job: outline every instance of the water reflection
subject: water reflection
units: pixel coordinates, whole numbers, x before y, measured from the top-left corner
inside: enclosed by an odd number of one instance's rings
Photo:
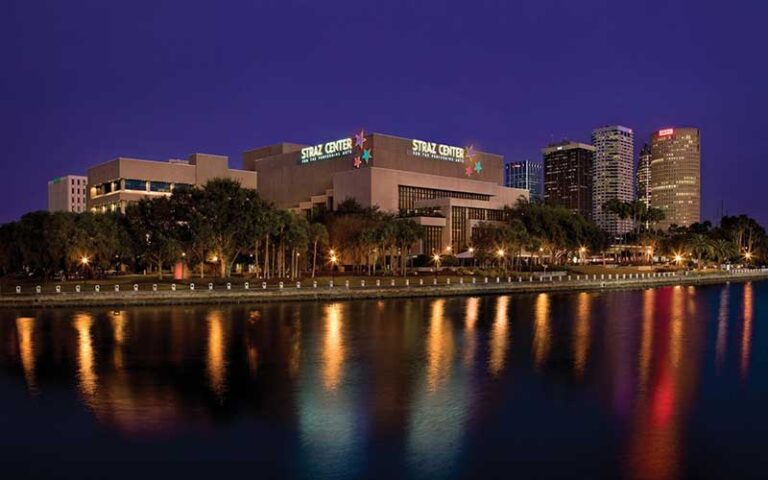
[[[35,375],[35,346],[33,336],[34,331],[35,319],[30,317],[20,317],[16,319],[16,325],[21,362],[28,391],[32,394],[37,394],[37,385]]]
[[[444,313],[445,299],[437,299],[432,304],[426,343],[427,371],[427,387],[430,392],[435,392],[445,383],[450,373],[454,352],[454,347],[453,332],[450,324]]]
[[[731,415],[742,419],[742,425],[762,425],[757,403],[743,400],[768,383],[758,371],[764,363],[758,304],[768,285],[761,283],[675,288],[636,291],[318,303],[220,307],[132,308],[116,311],[44,311],[29,313],[0,312],[0,391],[0,406],[15,413],[8,416],[8,432],[23,428],[41,436],[49,433],[34,425],[51,424],[51,418],[78,418],[56,434],[85,451],[96,451],[103,442],[128,455],[139,445],[149,445],[161,455],[170,453],[176,440],[240,460],[258,459],[282,469],[270,476],[318,478],[343,476],[361,478],[399,474],[404,477],[494,476],[493,465],[514,465],[522,476],[562,477],[577,471],[582,477],[679,478],[689,472],[691,459],[731,440],[714,422],[701,429],[696,422]],[[28,403],[21,409],[10,401],[17,390]],[[574,456],[574,438],[591,437]],[[540,445],[547,445],[546,462],[541,457]],[[58,405],[53,414],[39,405]],[[69,416],[73,405],[86,405],[75,413]]]
[[[226,339],[223,314],[220,310],[213,310],[208,315],[207,321],[208,325],[208,339],[206,363],[208,376],[211,390],[221,399],[226,391],[226,375],[227,371],[226,348]]]
[[[77,356],[79,385],[81,393],[85,398],[87,403],[91,404],[97,389],[98,383],[98,377],[96,373],[95,358],[91,333],[93,325],[93,316],[85,313],[75,314],[73,324],[78,336],[78,352]]]
[[[508,327],[509,320],[508,318],[509,296],[501,296],[497,298],[495,316],[492,327],[490,345],[489,371],[494,376],[498,375],[504,367],[509,338]]]
[[[325,330],[323,352],[323,360],[324,366],[323,370],[324,386],[326,390],[335,390],[342,378],[344,357],[345,356],[342,327],[343,307],[341,303],[335,303],[326,306],[324,313],[324,328]]]
[[[581,378],[584,374],[586,366],[590,343],[590,312],[591,296],[586,292],[580,292],[577,296],[575,332],[573,336],[574,364],[574,371],[577,378]]]
[[[743,322],[741,348],[741,359],[740,366],[742,379],[746,379],[749,369],[751,353],[752,336],[753,296],[753,287],[751,282],[744,285],[743,302]]]
[[[534,362],[537,367],[542,365],[546,360],[549,351],[551,339],[550,324],[550,298],[548,293],[541,293],[536,296],[534,316],[534,337],[533,342]]]

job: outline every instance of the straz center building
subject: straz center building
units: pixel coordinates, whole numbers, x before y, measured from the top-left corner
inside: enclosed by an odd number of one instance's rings
[[[413,219],[425,228],[425,238],[420,251],[426,255],[437,252],[460,254],[470,247],[472,229],[483,221],[502,221],[504,206],[513,206],[521,197],[528,199],[528,191],[503,186],[503,156],[476,151],[473,147],[461,147],[362,131],[354,136],[311,146],[289,143],[282,143],[246,151],[243,157],[243,168],[258,173],[260,196],[282,208],[303,211],[310,217],[324,210],[335,210],[345,199],[354,199],[364,207],[378,206],[380,210]]]

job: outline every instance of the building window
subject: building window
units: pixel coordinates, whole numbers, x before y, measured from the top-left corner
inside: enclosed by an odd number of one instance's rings
[[[398,206],[401,211],[409,211],[414,209],[416,200],[426,200],[440,198],[451,198],[475,200],[486,201],[490,201],[491,195],[481,194],[468,192],[464,192],[434,189],[428,188],[399,185],[398,192]]]
[[[423,254],[428,255],[441,250],[442,227],[436,226],[424,226]]]
[[[147,182],[143,180],[131,179],[124,179],[124,186],[125,190],[147,191]]]
[[[151,181],[150,184],[150,191],[155,192],[171,193],[171,184],[167,182]]]

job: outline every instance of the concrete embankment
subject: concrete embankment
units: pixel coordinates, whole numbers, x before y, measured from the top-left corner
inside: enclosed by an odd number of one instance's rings
[[[535,278],[527,277],[495,278],[475,277],[453,278],[449,284],[447,279],[439,279],[437,285],[432,278],[412,279],[396,279],[394,286],[391,279],[380,280],[378,286],[375,279],[361,279],[331,287],[327,283],[314,286],[312,281],[304,281],[299,288],[295,283],[264,288],[259,284],[246,289],[243,283],[231,285],[231,290],[225,287],[191,290],[188,285],[180,285],[173,291],[155,291],[148,289],[114,291],[108,284],[100,291],[88,291],[47,294],[21,294],[7,293],[0,296],[0,308],[29,307],[112,307],[136,305],[173,305],[276,302],[295,301],[369,299],[525,293],[583,291],[647,288],[674,285],[694,285],[752,281],[768,279],[768,269],[701,274],[689,273],[578,276]]]

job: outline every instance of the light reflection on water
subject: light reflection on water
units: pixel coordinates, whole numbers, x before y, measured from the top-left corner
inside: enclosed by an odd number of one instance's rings
[[[144,444],[172,456],[174,441],[197,442],[200,457],[228,455],[235,459],[268,459],[271,476],[330,477],[385,477],[404,472],[413,477],[488,476],[506,464],[528,474],[595,476],[672,479],[690,476],[699,454],[715,471],[727,471],[729,459],[713,460],[705,453],[728,442],[745,442],[730,431],[719,431],[699,416],[717,402],[719,416],[732,415],[732,423],[751,413],[750,427],[768,435],[768,422],[751,411],[750,391],[768,386],[768,381],[753,372],[765,359],[757,346],[768,343],[757,326],[766,283],[672,288],[622,292],[485,296],[481,297],[286,304],[243,307],[129,309],[117,311],[82,311],[0,312],[0,404],[22,391],[26,396],[24,412],[9,418],[0,438],[8,456],[24,457],[26,450],[13,450],[13,427],[44,437],[43,425],[81,409],[87,414],[70,430],[64,430],[58,448],[98,451],[106,435],[112,445],[121,445],[126,456],[142,454]],[[53,394],[58,398],[56,410],[41,408]],[[255,442],[263,447],[240,452],[240,443]],[[591,438],[575,445],[574,438]],[[691,429],[699,433],[692,444]]]

